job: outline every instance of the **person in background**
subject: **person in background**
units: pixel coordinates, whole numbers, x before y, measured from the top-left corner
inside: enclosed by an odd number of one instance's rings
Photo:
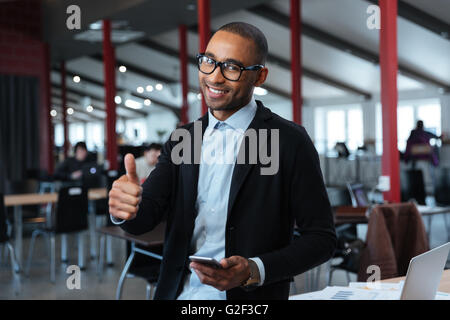
[[[55,174],[55,179],[65,181],[76,181],[81,180],[83,174],[82,169],[88,164],[92,162],[88,156],[88,152],[87,147],[85,142],[78,142],[74,147],[74,157],[70,157],[63,161],[57,168]]]
[[[155,167],[162,149],[162,145],[157,143],[152,143],[144,148],[144,155],[136,159],[136,169],[137,175],[141,184],[144,182],[151,172]]]
[[[412,130],[408,139],[404,157],[405,161],[413,160],[413,168],[415,165],[415,160],[429,160],[434,166],[438,166],[439,162],[438,154],[437,149],[432,147],[430,143],[430,139],[441,139],[443,135],[439,136],[425,130],[424,129],[424,124],[422,120],[417,120],[416,128]]]

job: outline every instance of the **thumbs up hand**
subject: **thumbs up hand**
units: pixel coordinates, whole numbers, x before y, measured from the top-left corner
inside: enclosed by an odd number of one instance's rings
[[[131,154],[127,154],[124,161],[125,163],[126,174],[122,176],[114,182],[111,190],[109,193],[109,212],[113,217],[124,220],[130,220],[135,218],[139,208],[139,205],[142,199],[142,187],[140,186],[138,177],[136,173],[136,165],[134,156]]]

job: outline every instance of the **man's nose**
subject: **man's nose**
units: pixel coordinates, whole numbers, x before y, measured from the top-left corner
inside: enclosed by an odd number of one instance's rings
[[[227,80],[223,77],[220,66],[217,66],[213,73],[212,72],[209,76],[208,74],[208,79],[210,83],[223,83]]]

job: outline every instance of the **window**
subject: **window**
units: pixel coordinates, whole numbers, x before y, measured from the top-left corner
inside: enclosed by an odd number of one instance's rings
[[[125,121],[125,136],[126,140],[135,145],[142,145],[142,144],[147,142],[147,128],[146,119],[131,119],[133,120],[129,120]]]
[[[321,107],[315,109],[315,139],[316,147],[319,153],[324,153],[333,149],[337,142],[345,142],[349,150],[353,151],[363,144],[363,123],[362,110],[360,105],[351,105],[353,106],[331,107]]]
[[[406,143],[412,129],[414,129],[418,120],[422,120],[424,123],[424,129],[439,136],[441,133],[441,107],[438,100],[418,100],[420,101],[399,102],[397,110],[397,133],[398,149],[403,152],[406,147]],[[382,132],[382,122],[381,103],[378,103],[376,109],[376,150],[377,154],[382,154],[383,143]]]

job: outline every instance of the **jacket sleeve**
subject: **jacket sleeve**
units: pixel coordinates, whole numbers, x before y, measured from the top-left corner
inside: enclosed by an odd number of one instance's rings
[[[175,167],[171,160],[171,141],[169,140],[164,145],[155,168],[151,173],[142,186],[143,188],[142,199],[135,219],[126,221],[119,226],[127,232],[137,235],[145,233],[150,231],[160,223],[170,204],[170,199],[173,193],[172,189],[175,176]]]
[[[294,217],[301,236],[294,238],[288,246],[273,252],[266,253],[260,256],[265,268],[265,285],[289,279],[329,260],[333,255],[336,245],[336,236],[333,217],[326,189],[324,184],[317,152],[305,130],[302,128],[302,142],[295,152],[291,182],[289,194],[289,209]]]

